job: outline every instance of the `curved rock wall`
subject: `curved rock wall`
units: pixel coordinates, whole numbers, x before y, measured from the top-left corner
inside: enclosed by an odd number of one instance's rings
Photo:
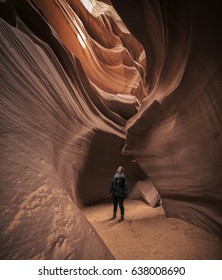
[[[221,24],[220,7],[219,1],[205,1],[203,5],[201,1],[138,1],[136,4],[139,8],[132,13],[132,9],[124,9],[123,1],[114,1],[114,5],[129,27],[145,47],[147,55],[149,96],[143,100],[139,113],[130,119],[127,124],[127,142],[125,148],[125,153],[134,157],[162,196],[164,208],[168,216],[182,219],[216,233],[222,235],[221,224],[222,226],[221,208],[222,192],[221,186],[222,176],[220,171],[221,163],[221,116],[222,101],[221,97],[222,79],[221,73],[222,57],[221,53],[222,39],[220,28]],[[139,26],[143,26],[144,34],[142,35]],[[139,12],[143,7],[143,16],[139,16]],[[134,24],[132,17],[136,17],[138,21]],[[129,5],[135,5],[135,1],[129,1]]]
[[[85,28],[77,14],[82,12],[83,16],[90,16],[85,7],[78,1],[69,2],[63,1],[35,1],[37,7],[29,1],[1,1],[0,37],[1,41],[1,170],[1,215],[0,219],[1,229],[1,258],[80,259],[109,259],[113,257],[76,205],[87,201],[88,193],[92,192],[92,198],[99,199],[106,197],[110,176],[109,172],[104,185],[100,186],[99,191],[85,191],[82,197],[77,184],[82,181],[84,167],[88,159],[92,141],[99,139],[100,146],[104,140],[107,146],[112,145],[113,136],[116,140],[118,151],[113,153],[112,169],[120,162],[120,153],[124,144],[126,120],[138,111],[141,97],[146,95],[144,78],[145,68],[144,51],[141,45],[132,37],[111,6],[100,3],[96,5],[95,14]],[[94,31],[107,30],[106,36],[111,45],[103,46],[101,41],[97,42],[99,34],[92,39],[87,31],[94,24]],[[95,188],[100,179],[93,177],[96,182],[88,188]],[[103,164],[109,164],[110,160],[107,156]],[[126,49],[124,44],[130,44],[130,49]],[[116,85],[111,92],[111,84]],[[110,26],[108,30],[106,24]]]
[[[132,36],[108,1],[90,1],[86,6],[84,1],[41,1],[9,0],[0,2],[0,57],[1,67],[0,86],[1,106],[0,110],[1,124],[1,172],[0,257],[7,259],[109,259],[113,257],[97,234],[87,221],[78,207],[85,203],[106,198],[109,181],[117,165],[121,162],[127,168],[131,190],[135,186],[135,196],[140,196],[154,206],[158,195],[155,188],[161,193],[164,208],[168,216],[180,218],[221,235],[221,148],[221,51],[222,43],[220,29],[221,23],[218,3],[211,1],[193,3],[186,1],[128,1],[128,5],[122,5],[123,1],[111,1],[130,29],[140,41],[142,45]],[[147,192],[151,192],[153,197],[147,197]],[[208,12],[211,7],[212,17]]]

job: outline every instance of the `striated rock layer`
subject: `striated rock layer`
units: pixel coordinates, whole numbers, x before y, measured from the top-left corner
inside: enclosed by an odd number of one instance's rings
[[[24,34],[1,20],[1,61],[2,65],[1,80],[1,193],[1,258],[36,258],[57,259],[113,258],[109,252],[74,203],[75,199],[75,187],[78,177],[78,173],[85,160],[90,140],[93,136],[92,123],[89,119],[94,116],[85,110],[87,99],[77,95],[77,89],[70,82],[51,50],[40,41],[38,46]],[[93,241],[99,250],[95,253],[91,245]],[[112,130],[111,125],[107,128]]]
[[[222,236],[222,174],[220,170],[222,165],[221,143],[222,117],[221,111],[222,105],[221,91],[222,87],[222,57],[221,50],[222,44],[221,27],[220,5],[219,1],[190,1],[137,1],[135,10],[135,1],[128,1],[129,8],[124,8],[123,1],[112,1],[129,28],[135,34],[145,47],[147,54],[149,96],[144,99],[139,113],[127,122],[127,142],[125,148],[125,153],[133,156],[159,192],[162,198],[164,210],[169,217],[179,218],[209,230]],[[138,16],[143,9],[143,17]],[[136,17],[137,21],[131,21]]]
[[[1,212],[0,220],[1,228],[1,243],[0,258],[31,259],[113,259],[112,255],[77,207],[88,200],[105,198],[110,178],[121,158],[120,153],[124,144],[126,120],[137,112],[142,98],[146,95],[145,87],[145,53],[143,47],[130,34],[112,7],[102,3],[95,3],[95,12],[85,27],[78,16],[89,17],[89,13],[80,1],[34,1],[37,6],[28,1],[1,1],[0,35],[1,45],[1,77],[0,81],[1,107]],[[77,187],[87,174],[83,172],[90,153],[92,140],[97,145],[105,141],[107,146],[112,146],[114,137],[117,151],[112,152],[112,162],[107,156],[103,157],[103,165],[107,165],[102,180],[106,179],[104,185],[100,185],[101,171],[92,175],[90,185],[82,196]],[[105,39],[100,38],[101,29],[106,30]],[[96,38],[91,37],[92,32]]]
[[[124,164],[129,178],[129,186],[132,196],[145,200],[154,207],[160,195],[167,215],[188,221],[220,235],[222,222],[221,215],[221,129],[221,50],[222,44],[220,26],[219,4],[210,1],[190,3],[186,1],[127,1],[127,6],[121,1],[111,1],[120,17],[108,1],[36,0],[6,0],[0,2],[0,61],[1,65],[0,84],[1,105],[0,110],[1,125],[0,146],[1,171],[0,258],[9,259],[113,259],[112,255],[79,209],[84,204],[105,198],[110,180],[118,164]]]

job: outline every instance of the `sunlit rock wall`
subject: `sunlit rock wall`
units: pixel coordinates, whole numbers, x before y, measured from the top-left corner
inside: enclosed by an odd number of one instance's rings
[[[90,200],[97,200],[106,197],[110,180],[121,157],[120,153],[124,145],[126,120],[137,112],[141,101],[147,94],[145,84],[146,62],[144,49],[129,32],[111,6],[93,1],[92,9],[88,11],[81,1],[0,1],[0,39],[1,43],[0,52],[1,73],[0,80],[1,108],[1,176],[0,257],[8,259],[112,259],[112,255],[82,214],[77,206]],[[106,152],[107,147],[111,147],[112,161],[107,154],[99,157],[102,161],[103,170],[96,169],[97,173],[84,172],[93,144],[97,149],[96,154]],[[83,181],[84,175],[91,180],[84,193],[78,186],[84,187]],[[99,150],[105,141],[106,148]]]

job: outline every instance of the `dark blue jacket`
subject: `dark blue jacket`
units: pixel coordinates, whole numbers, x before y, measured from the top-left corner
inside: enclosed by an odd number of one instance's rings
[[[116,196],[123,197],[127,198],[128,196],[128,185],[126,175],[122,173],[120,174],[116,173],[113,177],[110,187],[109,192],[109,194],[112,194],[112,196]]]

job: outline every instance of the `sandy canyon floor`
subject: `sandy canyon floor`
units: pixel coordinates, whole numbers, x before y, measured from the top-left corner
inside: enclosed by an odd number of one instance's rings
[[[178,219],[172,218],[167,218],[162,207],[152,208],[148,205],[140,201],[127,199],[125,202],[125,220],[120,223],[117,222],[119,218],[119,212],[116,220],[111,220],[112,212],[112,203],[102,203],[95,205],[85,207],[83,211],[86,217],[103,240],[116,259],[146,259],[159,260],[176,259],[181,260],[185,259],[189,260],[196,259],[222,259],[222,240],[211,234],[195,226]]]

